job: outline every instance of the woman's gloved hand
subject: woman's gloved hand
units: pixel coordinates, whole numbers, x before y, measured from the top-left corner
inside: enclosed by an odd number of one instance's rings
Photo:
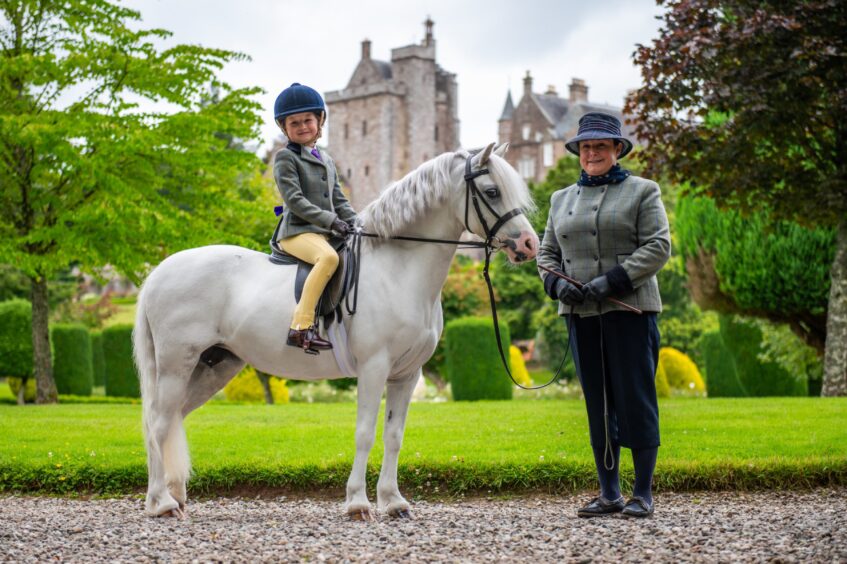
[[[563,279],[556,279],[556,294],[559,300],[566,305],[571,306],[579,305],[583,303],[585,298],[581,290],[571,283]]]
[[[339,218],[336,218],[331,225],[331,229],[338,234],[343,237],[347,237],[351,230],[350,225]]]
[[[612,291],[607,275],[602,275],[593,279],[582,287],[582,293],[585,299],[601,302],[606,298],[611,295]]]

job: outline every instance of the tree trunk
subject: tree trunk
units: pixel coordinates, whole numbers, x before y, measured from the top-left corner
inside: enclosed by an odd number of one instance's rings
[[[264,393],[266,404],[270,405],[274,404],[274,399],[271,391],[270,384],[270,376],[267,374],[257,370],[256,374],[262,385]]]
[[[33,359],[34,374],[36,379],[37,391],[36,403],[40,404],[51,403],[57,403],[57,390],[53,377],[49,336],[47,280],[45,276],[31,279]]]
[[[828,304],[828,310],[823,382],[821,396],[847,396],[847,218],[842,218],[837,228],[836,249],[835,257],[831,270],[831,286]]]
[[[22,378],[22,383],[17,395],[17,405],[25,405],[25,393],[28,380],[27,378]]]

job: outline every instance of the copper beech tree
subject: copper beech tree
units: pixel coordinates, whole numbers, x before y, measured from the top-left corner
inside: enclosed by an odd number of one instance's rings
[[[836,230],[836,253],[831,266],[825,342],[823,395],[847,395],[847,4],[842,0],[780,1],[660,0],[666,7],[659,36],[649,45],[639,45],[634,60],[641,68],[643,86],[629,95],[625,111],[634,117],[639,137],[650,146],[645,155],[649,170],[690,186],[693,193],[711,197],[721,206],[747,211],[764,210],[774,219],[786,219],[806,225],[830,227]]]
[[[39,403],[57,401],[52,375],[48,323],[47,279],[73,262],[92,272],[108,263],[137,280],[144,270],[178,249],[213,242],[247,243],[232,226],[250,222],[257,211],[245,195],[245,178],[260,165],[255,155],[235,148],[230,140],[257,138],[259,122],[253,89],[233,89],[215,81],[216,74],[226,62],[244,59],[244,55],[192,45],[171,45],[168,31],[139,29],[140,14],[108,0],[8,0],[0,3],[0,263],[13,265],[28,276],[31,286],[34,365]],[[209,103],[209,84],[217,83],[216,103]]]

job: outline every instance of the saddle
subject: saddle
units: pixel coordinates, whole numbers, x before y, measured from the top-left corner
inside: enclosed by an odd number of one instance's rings
[[[325,325],[329,324],[337,311],[340,315],[340,307],[350,287],[351,277],[347,276],[348,266],[348,260],[347,245],[345,240],[332,237],[329,242],[339,255],[339,264],[335,272],[323,291],[316,308],[316,315],[325,318]],[[271,251],[269,258],[270,262],[277,265],[297,265],[297,270],[295,278],[294,295],[296,303],[300,301],[305,281],[312,269],[313,265],[299,259],[281,249],[276,240],[272,239],[270,243]]]

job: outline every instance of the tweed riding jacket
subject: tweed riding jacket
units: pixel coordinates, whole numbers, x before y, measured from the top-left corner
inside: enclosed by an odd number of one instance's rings
[[[576,184],[555,192],[551,197],[551,205],[546,228],[537,259],[538,264],[556,270],[585,283],[600,275],[607,274],[613,291],[612,296],[643,311],[660,312],[662,307],[656,274],[670,258],[671,244],[668,221],[661,197],[660,188],[655,182],[634,176],[630,176],[620,183],[597,186],[583,186]],[[590,316],[624,308],[606,301],[601,304],[587,300],[583,304],[575,306],[573,311],[581,316]],[[570,306],[559,303],[559,315],[570,313]],[[539,269],[542,279],[552,275]]]
[[[312,233],[329,234],[331,225],[337,217],[348,223],[358,217],[341,190],[335,165],[331,157],[326,152],[318,150],[322,159],[315,158],[308,149],[302,150],[301,145],[292,142],[276,153],[274,161],[274,178],[284,201],[283,222],[277,239],[283,239],[303,233]]]

